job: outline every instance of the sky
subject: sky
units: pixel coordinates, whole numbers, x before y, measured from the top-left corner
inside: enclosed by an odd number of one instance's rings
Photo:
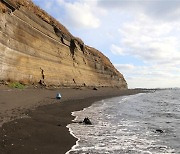
[[[33,2],[39,6],[59,21],[75,36],[80,38],[88,45],[94,47],[107,56],[114,65],[124,76],[128,84],[128,88],[161,88],[180,87],[180,8],[180,0],[33,0]]]

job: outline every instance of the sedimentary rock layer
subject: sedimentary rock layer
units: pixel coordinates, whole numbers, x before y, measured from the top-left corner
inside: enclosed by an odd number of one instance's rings
[[[118,72],[108,59],[100,52],[95,49],[84,44],[83,41],[71,35],[68,30],[59,23],[53,22],[52,18],[45,18],[46,16],[39,15],[28,8],[28,4],[23,6],[21,3],[12,4],[10,0],[2,0],[0,3],[0,11],[1,9],[0,18],[0,80],[9,81],[16,81],[28,84],[39,83],[48,85],[67,86],[116,86],[122,88],[127,88],[127,84],[122,74]],[[36,6],[31,1],[31,8]]]

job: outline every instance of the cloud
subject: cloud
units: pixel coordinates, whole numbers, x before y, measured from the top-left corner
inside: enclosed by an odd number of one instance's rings
[[[174,0],[166,1],[162,0],[158,0],[156,1],[152,1],[146,8],[146,13],[155,19],[162,20],[167,20],[171,21],[180,20],[180,15],[179,17],[180,9],[180,1],[178,0]]]
[[[140,11],[145,13],[147,16],[151,17],[156,20],[165,20],[169,21],[180,20],[180,15],[179,17],[180,9],[180,1],[178,0],[170,0],[166,1],[162,0],[147,0],[141,1],[143,0],[133,0],[129,1],[125,0],[119,0],[121,1],[114,0],[108,1],[100,0],[99,2],[98,0],[98,5],[107,9],[115,9],[119,11],[125,11],[129,10],[131,12],[135,13]]]
[[[130,71],[134,69],[136,67],[132,64],[114,64],[114,66],[118,69],[122,71]]]
[[[46,11],[47,10],[51,9],[52,6],[53,8],[52,3],[53,2],[46,2],[48,3],[44,3],[45,7]]]
[[[129,86],[129,88],[171,88],[180,87],[179,79],[170,77],[166,78],[162,78],[158,77],[148,78],[142,76],[140,77],[134,77],[128,78],[127,76],[127,82]]]
[[[180,69],[177,68],[173,66],[165,65],[160,65],[142,66],[136,66],[132,64],[115,64],[115,67],[122,73],[123,73],[126,79],[129,86],[129,88],[138,88],[136,87],[143,88],[156,88],[175,87],[180,87]]]
[[[98,12],[102,12],[102,9],[98,11],[94,10],[96,9],[96,1],[90,2],[92,1],[81,1],[83,0],[69,2],[64,0],[58,0],[59,5],[64,6],[65,11],[65,15],[63,19],[67,26],[68,25],[69,27],[84,28],[98,28],[100,25],[100,20],[97,15]]]
[[[141,14],[138,16],[133,20],[125,23],[120,27],[118,31],[119,31],[121,37],[119,40],[119,45],[114,44],[111,46],[111,50],[113,54],[128,55],[140,58],[142,60],[145,62],[166,63],[173,63],[180,60],[180,46],[178,42],[179,42],[180,36],[176,34],[180,32],[178,28],[180,24],[174,23],[165,23],[167,22],[160,23],[153,20],[144,15]]]
[[[111,45],[111,49],[110,49],[113,54],[118,55],[124,55],[124,52],[122,48],[117,46],[113,44]]]

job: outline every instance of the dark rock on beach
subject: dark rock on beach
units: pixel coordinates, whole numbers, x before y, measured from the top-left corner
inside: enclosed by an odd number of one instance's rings
[[[91,120],[90,122],[89,118],[85,117],[87,118],[84,118],[83,123],[86,125],[92,125]]]
[[[161,129],[156,129],[155,131],[159,133],[163,133],[165,132]]]

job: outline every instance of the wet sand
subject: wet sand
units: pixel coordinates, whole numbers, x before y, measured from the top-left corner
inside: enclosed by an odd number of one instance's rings
[[[0,120],[1,124],[4,124],[0,128],[0,154],[42,154],[50,154],[48,153],[57,154],[63,154],[69,150],[76,143],[76,138],[70,135],[69,130],[65,127],[75,118],[71,114],[71,112],[79,110],[89,106],[96,101],[111,97],[135,94],[143,91],[139,90],[125,90],[123,91],[116,88],[100,88],[97,90],[93,90],[92,88],[74,89],[70,88],[58,89],[27,89],[23,90],[11,89],[4,87],[0,87]],[[63,98],[59,101],[55,99],[56,93],[60,92]]]

